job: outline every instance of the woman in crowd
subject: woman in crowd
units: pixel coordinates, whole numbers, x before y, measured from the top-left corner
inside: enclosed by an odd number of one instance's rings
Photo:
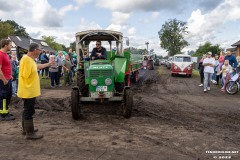
[[[203,54],[202,58],[199,62],[199,66],[198,67],[200,75],[200,78],[201,84],[198,86],[202,87],[203,86],[204,72],[203,60],[207,57],[205,56],[207,55]]]
[[[220,53],[220,55],[218,60],[219,62],[219,64],[217,68],[217,72],[219,72],[219,75],[218,73],[216,78],[217,80],[216,79],[218,85],[219,78],[221,81],[219,82],[223,82],[222,81],[222,73],[220,72],[222,69],[222,65],[224,64],[225,54],[222,50]],[[222,83],[222,87],[224,84]]]
[[[58,86],[59,86],[58,70],[58,65],[56,61],[55,62],[55,57],[54,55],[50,55],[49,57],[49,61],[53,63],[52,64],[49,68],[50,75],[51,81],[51,88],[55,88],[55,83],[57,87]]]
[[[223,67],[222,65],[222,70],[219,72],[222,73],[222,81],[223,87],[220,89],[223,91],[225,91],[225,87],[227,82],[229,81],[230,77],[230,73],[232,72],[232,68],[230,64],[229,65],[229,60],[225,60],[224,63]]]
[[[218,84],[219,78],[217,80],[217,74],[219,62],[219,58],[218,54],[215,54],[214,58],[215,58],[214,72],[212,78],[212,83],[217,84]]]

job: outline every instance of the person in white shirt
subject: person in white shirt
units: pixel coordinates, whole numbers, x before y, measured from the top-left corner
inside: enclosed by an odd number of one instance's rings
[[[212,76],[214,72],[215,60],[216,59],[212,58],[212,52],[208,52],[207,54],[207,58],[205,58],[203,62],[204,70],[204,93],[205,93],[210,90],[210,83],[212,79]]]

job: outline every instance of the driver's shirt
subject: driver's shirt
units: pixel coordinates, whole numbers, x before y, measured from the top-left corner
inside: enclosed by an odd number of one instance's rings
[[[95,57],[95,59],[106,59],[106,49],[103,47],[102,46],[100,50],[97,50],[97,48],[93,48],[90,58],[92,59],[92,57]],[[102,54],[101,55],[101,57],[98,57],[97,54],[98,53]]]

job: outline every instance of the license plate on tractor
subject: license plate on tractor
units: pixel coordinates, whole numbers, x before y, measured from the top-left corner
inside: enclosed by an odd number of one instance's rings
[[[96,91],[100,92],[105,91],[107,91],[107,86],[97,86],[96,89]]]

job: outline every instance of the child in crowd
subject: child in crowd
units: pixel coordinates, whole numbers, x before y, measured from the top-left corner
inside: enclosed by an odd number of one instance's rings
[[[232,72],[232,68],[230,64],[229,65],[229,60],[225,60],[224,65],[223,64],[222,69],[218,74],[222,73],[222,81],[223,87],[220,89],[223,91],[225,91],[225,87],[230,78],[230,73]]]

